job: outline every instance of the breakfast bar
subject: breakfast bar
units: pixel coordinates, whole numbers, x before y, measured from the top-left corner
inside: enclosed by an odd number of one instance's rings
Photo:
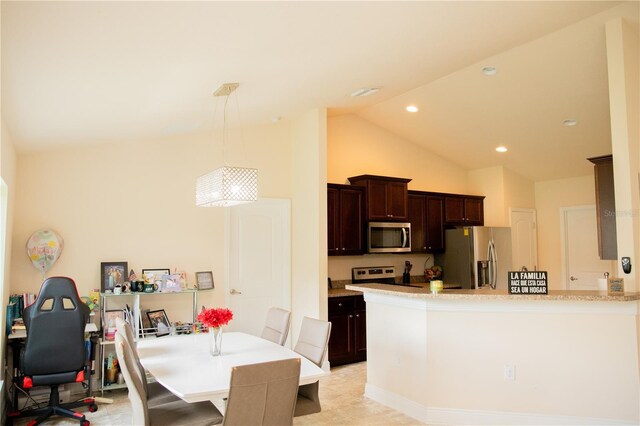
[[[367,306],[367,382],[364,395],[426,423],[463,424],[638,424],[640,420],[640,390],[639,355],[640,339],[640,293],[610,294],[592,291],[550,291],[548,295],[513,295],[493,290],[447,290],[433,295],[428,289],[380,284],[347,285],[345,289],[363,292]]]

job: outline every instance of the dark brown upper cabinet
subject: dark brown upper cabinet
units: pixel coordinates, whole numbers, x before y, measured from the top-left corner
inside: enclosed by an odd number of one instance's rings
[[[445,219],[444,221],[445,225],[484,226],[484,213],[483,204],[484,196],[452,195],[447,194],[444,198],[444,211]]]
[[[359,175],[361,176],[350,177],[349,182],[353,185],[361,186],[365,188],[365,209],[367,221],[408,221],[408,190],[407,185],[412,179],[370,175]]]
[[[358,255],[364,253],[363,225],[364,189],[357,186],[332,184],[328,184],[327,193],[328,223],[328,255]]]
[[[412,252],[427,252],[432,253],[444,250],[444,197],[434,194],[415,191],[409,191],[408,196],[408,201],[409,221],[411,224],[411,234]]]
[[[612,155],[588,158],[594,165],[595,187],[596,199],[599,257],[604,260],[617,260],[617,235],[615,211],[615,200],[614,177],[613,162]]]

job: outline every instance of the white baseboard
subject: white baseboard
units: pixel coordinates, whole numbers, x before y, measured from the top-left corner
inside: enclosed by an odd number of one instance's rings
[[[637,425],[637,422],[608,419],[529,413],[521,413],[479,410],[453,409],[425,406],[394,393],[390,392],[367,383],[365,387],[365,396],[375,401],[394,409],[420,421],[432,425],[440,424],[447,425],[606,425]]]

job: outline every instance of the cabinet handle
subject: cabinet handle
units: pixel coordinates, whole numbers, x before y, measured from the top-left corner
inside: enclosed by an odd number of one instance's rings
[[[338,306],[341,307],[342,305],[342,303],[338,303]]]
[[[353,315],[349,315],[349,318],[353,318]]]
[[[358,314],[356,314],[356,317],[360,317],[360,315]]]
[[[337,251],[340,249],[337,247],[334,249]]]
[[[343,246],[342,251],[345,251],[345,248]]]

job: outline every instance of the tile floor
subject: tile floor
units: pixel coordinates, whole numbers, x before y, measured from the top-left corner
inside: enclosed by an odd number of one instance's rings
[[[320,395],[323,407],[322,411],[316,414],[295,418],[294,425],[422,425],[422,423],[385,406],[368,399],[363,396],[366,379],[366,362],[332,368],[331,375],[321,380]],[[102,426],[131,425],[130,405],[126,390],[118,390],[105,393],[105,397],[114,399],[114,404],[99,404],[99,410],[94,413],[85,413],[93,426]],[[77,422],[56,417],[45,424],[56,425],[77,425]],[[20,426],[26,425],[30,419],[21,419],[13,424]]]

